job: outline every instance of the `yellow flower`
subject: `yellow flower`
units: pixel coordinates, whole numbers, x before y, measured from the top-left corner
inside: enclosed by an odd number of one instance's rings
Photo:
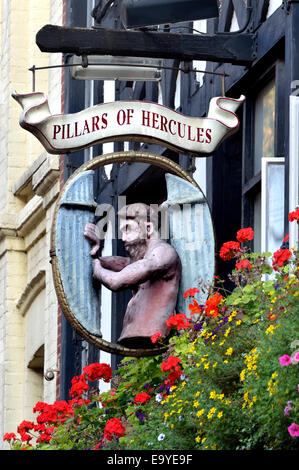
[[[199,410],[196,414],[196,415],[198,418],[204,414],[204,409]]]
[[[199,406],[199,402],[196,400],[193,405],[193,407],[197,408]]]
[[[216,411],[217,411],[215,407],[212,407],[209,412],[207,416],[208,419],[212,419],[213,416]]]
[[[212,399],[216,399],[217,398],[217,394],[216,391],[211,391],[210,394],[210,398]]]
[[[228,348],[225,354],[226,355],[231,356],[233,351],[233,348],[231,347],[229,348]]]
[[[279,325],[273,326],[275,325],[270,325],[265,332],[268,336],[269,333],[273,334],[275,330],[276,329],[281,325]]]
[[[229,327],[224,334],[225,337],[227,337],[230,332],[231,328]]]
[[[195,395],[195,397],[197,397],[201,394],[200,393],[198,390]]]
[[[217,414],[217,418],[219,418],[219,419],[223,416],[223,412],[222,411]]]
[[[242,322],[240,319],[236,321],[236,324],[237,326],[241,324]]]
[[[236,315],[237,313],[237,311],[233,311],[229,317],[228,320],[230,323]]]
[[[201,439],[200,436],[197,436],[195,440],[196,440],[197,443],[199,443]]]
[[[204,369],[208,369],[209,367],[209,362],[208,362],[204,364]]]

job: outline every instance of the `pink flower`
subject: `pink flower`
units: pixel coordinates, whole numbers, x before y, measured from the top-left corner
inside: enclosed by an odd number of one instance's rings
[[[299,352],[298,351],[292,359],[294,360],[292,361],[299,362]]]
[[[292,361],[292,358],[291,357],[287,355],[284,355],[280,357],[279,360],[281,366],[290,365]]]
[[[296,423],[292,423],[288,428],[288,430],[289,434],[293,437],[298,437],[299,435],[299,427]]]

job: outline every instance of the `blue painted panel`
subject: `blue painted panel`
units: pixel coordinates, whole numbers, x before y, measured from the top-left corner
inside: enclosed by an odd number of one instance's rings
[[[215,267],[215,248],[214,231],[209,206],[202,192],[192,184],[179,177],[170,174],[166,174],[166,179],[168,198],[162,205],[165,209],[167,206],[169,213],[169,225],[170,243],[176,250],[181,260],[182,266],[182,276],[179,290],[176,310],[179,313],[189,314],[189,307],[190,299],[184,299],[184,292],[188,289],[202,285],[209,286],[213,283]],[[208,295],[208,291],[201,291],[196,297],[200,304],[204,304]]]
[[[93,195],[93,171],[86,171],[79,174],[71,183],[61,199],[56,221],[56,253],[60,275],[66,299],[72,313],[78,322],[90,333],[94,335],[101,336],[100,325],[100,316],[98,296],[97,291],[93,288],[92,277],[93,271],[92,260],[90,256],[90,245],[83,235],[84,227],[87,222],[93,222],[96,205]]]

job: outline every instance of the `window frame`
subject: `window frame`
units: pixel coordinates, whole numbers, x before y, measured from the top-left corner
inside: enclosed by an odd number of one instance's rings
[[[275,79],[275,124],[274,147],[274,154],[271,158],[275,162],[285,160],[284,147],[285,149],[285,137],[284,114],[281,110],[285,109],[284,82],[285,84],[285,65],[283,60],[279,59],[267,68],[251,85],[247,91],[247,98],[244,107],[243,132],[243,149],[242,190],[242,227],[253,226],[254,220],[254,199],[261,192],[261,200],[265,199],[265,182],[263,181],[264,175],[262,170],[263,166],[263,161],[267,157],[262,157],[261,169],[258,173],[254,174],[255,114],[255,105],[258,91],[262,90],[271,80]],[[264,251],[265,245],[265,237],[263,225],[266,219],[265,206],[262,202],[261,211],[261,251]]]

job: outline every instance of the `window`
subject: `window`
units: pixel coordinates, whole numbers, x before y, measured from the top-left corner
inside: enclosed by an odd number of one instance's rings
[[[244,148],[243,201],[243,226],[253,226],[255,234],[253,249],[258,252],[274,252],[281,246],[284,235],[284,200],[285,196],[284,185],[285,174],[284,157],[280,151],[284,137],[283,127],[280,122],[282,118],[278,111],[283,108],[283,103],[280,102],[282,94],[279,88],[283,86],[280,79],[282,68],[280,63],[274,67],[266,76],[253,86],[251,95],[246,105],[244,130],[245,134]]]
[[[274,157],[275,122],[275,82],[273,78],[270,83],[259,92],[255,101],[254,122],[254,175],[261,171],[261,166],[262,158],[267,157]]]

